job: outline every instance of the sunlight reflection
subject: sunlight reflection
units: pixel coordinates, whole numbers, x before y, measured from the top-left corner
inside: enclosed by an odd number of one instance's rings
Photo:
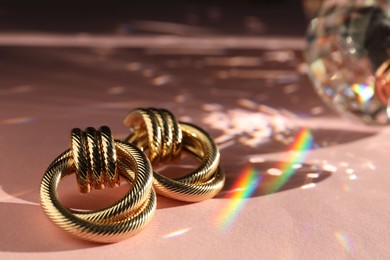
[[[221,144],[218,144],[219,149],[220,151],[234,145],[236,143],[235,140],[231,140],[226,142],[225,142]]]
[[[343,187],[343,191],[346,192],[350,192],[351,191],[351,187],[348,185],[344,185]]]
[[[294,166],[302,163],[306,156],[308,152],[312,147],[313,143],[313,137],[309,129],[301,129],[295,137],[293,142],[288,149],[290,152],[290,158],[284,162],[281,163],[278,167],[282,174],[277,178],[272,181],[269,186],[267,193],[273,193],[279,190],[292,176],[296,172],[297,168]]]
[[[351,180],[356,180],[357,178],[357,176],[355,175],[350,175],[349,178]]]
[[[298,91],[300,87],[299,85],[295,84],[290,84],[286,85],[283,89],[283,91],[285,94],[289,94],[288,95]]]
[[[238,99],[237,103],[243,107],[249,109],[257,109],[258,105],[257,103],[249,99],[243,98],[239,98],[241,99]]]
[[[192,122],[193,120],[191,116],[180,116],[179,119],[179,121],[186,122]]]
[[[324,108],[320,106],[315,106],[317,107],[314,107],[310,109],[310,113],[313,115],[319,115],[323,113],[324,113],[325,109]]]
[[[348,167],[349,166],[348,162],[340,162],[340,166],[343,167]]]
[[[293,167],[291,168],[298,169],[302,167],[302,164],[298,163],[291,166]]]
[[[250,163],[261,163],[265,162],[265,158],[261,156],[255,155],[251,156],[250,156],[248,160],[249,160]]]
[[[116,95],[123,94],[126,90],[127,89],[123,86],[113,86],[109,88],[108,88],[107,92],[112,95]]]
[[[291,122],[277,110],[267,106],[257,104],[257,103],[248,99],[239,99],[238,102],[242,107],[256,109],[255,111],[246,109],[239,108],[226,110],[219,104],[204,104],[202,107],[204,111],[208,112],[206,116],[204,117],[203,122],[211,127],[211,128],[222,131],[222,135],[217,138],[218,142],[222,142],[225,140],[235,139],[241,144],[251,147],[256,147],[262,144],[269,142],[271,138],[279,133],[289,132],[292,128],[292,122]],[[283,142],[288,136],[286,135],[281,136],[279,141]]]
[[[189,98],[185,95],[181,94],[176,96],[175,97],[174,99],[176,103],[183,103],[187,101],[188,99]]]
[[[226,135],[224,134],[220,136],[215,138],[216,139],[214,139],[217,144],[219,144],[232,140],[232,137],[230,135]]]
[[[16,117],[14,118],[7,118],[0,121],[1,124],[11,125],[16,124],[25,124],[30,123],[34,121],[34,118],[32,117]]]
[[[264,54],[264,59],[268,61],[274,61],[283,63],[289,61],[291,61],[295,59],[295,54],[293,51],[289,50],[280,51],[269,51],[265,53]]]
[[[239,214],[245,203],[247,198],[251,196],[258,186],[260,184],[261,180],[259,173],[255,168],[247,166],[243,169],[240,174],[230,191],[226,196],[229,200],[224,208],[220,213],[217,218],[217,222],[218,226],[221,230],[227,230],[233,223]]]
[[[219,79],[228,79],[232,78],[239,79],[253,79],[272,80],[276,82],[281,84],[286,83],[292,83],[296,82],[300,79],[300,75],[294,72],[286,70],[272,70],[250,69],[252,70],[246,69],[238,69],[234,68],[229,70],[220,70],[215,73],[215,77]]]
[[[309,184],[305,184],[301,186],[301,189],[307,189],[316,187],[316,184],[314,183],[307,183]]]
[[[327,171],[331,172],[335,172],[337,171],[337,167],[336,167],[333,165],[327,163],[323,165],[322,168]]]
[[[308,173],[307,176],[309,178],[313,178],[311,179],[315,178],[318,178],[319,177],[319,173]]]
[[[172,77],[169,75],[160,75],[162,76],[158,76],[153,79],[152,82],[153,85],[158,86],[164,85],[170,83],[172,81]]]
[[[357,97],[361,103],[365,103],[374,96],[375,92],[374,91],[375,86],[366,84],[360,84],[356,83],[352,85],[352,89],[356,94]]]
[[[267,174],[275,176],[279,176],[282,175],[282,171],[280,169],[274,168],[270,168],[267,170]]]
[[[353,247],[349,237],[347,234],[343,234],[342,232],[338,232],[338,231],[334,233],[334,234],[336,238],[343,248],[343,249],[349,253],[353,254]]]
[[[193,228],[182,228],[184,229],[180,229],[169,233],[163,236],[163,238],[171,238],[175,237],[180,236],[190,231]]]
[[[11,200],[17,198],[22,198],[22,197],[31,193],[36,192],[36,189],[34,188],[30,188],[32,189],[27,189],[25,190],[12,193],[10,193],[2,197],[0,197],[0,202],[3,202]]]
[[[206,65],[211,66],[219,66],[238,67],[256,67],[262,65],[262,60],[258,57],[240,56],[236,56],[234,57],[209,57],[205,58],[205,61]]]
[[[366,164],[367,168],[371,169],[372,170],[376,170],[376,166],[371,162],[367,162]]]

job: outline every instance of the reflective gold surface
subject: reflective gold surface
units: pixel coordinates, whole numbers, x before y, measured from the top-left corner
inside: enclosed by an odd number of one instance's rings
[[[307,68],[302,59],[305,28],[304,15],[293,11],[301,7],[300,2],[286,1],[266,1],[269,5],[251,6],[244,10],[246,1],[239,1],[230,9],[225,5],[184,7],[177,5],[154,9],[142,2],[137,10],[129,0],[129,8],[122,8],[113,15],[105,10],[94,15],[89,5],[85,12],[74,13],[74,6],[68,14],[61,8],[65,32],[58,29],[59,23],[45,20],[46,9],[39,5],[39,17],[30,8],[11,10],[3,9],[0,26],[20,29],[13,43],[4,43],[4,34],[0,34],[0,142],[0,159],[2,167],[0,174],[0,259],[150,259],[387,259],[390,254],[388,220],[390,216],[389,197],[389,165],[390,129],[368,127],[342,118],[323,103],[313,89],[305,74]],[[49,221],[39,205],[39,184],[48,165],[69,143],[69,130],[76,126],[83,129],[88,126],[109,125],[115,138],[123,139],[130,133],[121,122],[131,107],[166,107],[180,120],[202,126],[215,140],[221,153],[221,165],[226,175],[225,187],[214,198],[193,204],[158,196],[157,210],[153,219],[141,233],[118,243],[102,245],[74,238]],[[111,204],[128,192],[126,183],[117,188],[78,193],[75,175],[60,182],[59,195],[62,204],[71,208],[98,209]],[[132,27],[132,21],[172,22],[186,28],[186,16],[199,17],[197,28],[215,30],[209,35],[185,31],[182,36],[157,32],[149,35]],[[258,19],[266,31],[260,35],[247,35],[246,21],[253,21],[250,16]],[[160,172],[172,178],[191,169],[184,159],[197,159],[190,155],[181,159],[176,170]],[[220,12],[220,22],[209,23],[209,11],[214,14]],[[292,145],[310,139],[313,144],[305,149]],[[126,35],[115,35],[113,28],[128,29]],[[26,28],[15,22],[25,16]],[[23,6],[36,6],[37,2],[24,1]],[[286,183],[276,191],[274,186],[287,179]]]
[[[147,109],[138,108],[131,111],[124,120],[125,125],[129,127],[131,131],[129,136],[126,140],[136,145],[143,150],[147,149],[151,162],[156,166],[161,162],[168,162],[179,155],[182,147],[199,159],[200,163],[197,169],[180,178],[172,179],[154,171],[154,187],[159,194],[175,199],[184,201],[193,202],[208,199],[213,197],[223,188],[225,180],[225,175],[219,166],[220,156],[218,148],[212,138],[202,129],[194,125],[186,123],[179,123],[171,113],[166,110],[153,108]]]
[[[156,196],[152,184],[152,170],[150,164],[144,154],[134,146],[120,141],[112,141],[116,144],[112,149],[115,153],[106,149],[97,148],[90,144],[99,154],[91,154],[81,149],[86,143],[79,145],[78,141],[87,141],[90,135],[99,136],[104,134],[104,139],[111,139],[110,130],[106,127],[102,127],[99,132],[92,128],[87,128],[85,132],[78,129],[72,130],[72,148],[59,155],[48,168],[41,182],[40,195],[41,204],[45,212],[52,221],[64,230],[83,239],[98,242],[107,243],[116,242],[134,235],[142,230],[150,221],[156,209]],[[103,187],[106,183],[111,184],[111,179],[107,176],[109,172],[104,171],[102,175],[89,176],[94,173],[102,172],[96,162],[103,158],[111,157],[114,170],[113,176],[120,175],[132,183],[130,191],[124,197],[113,204],[103,209],[90,211],[71,209],[63,206],[58,197],[57,191],[60,180],[76,171],[78,182],[85,186],[81,188],[89,187],[90,183],[99,188]],[[111,164],[106,163],[105,168]],[[104,143],[103,147],[108,148]]]

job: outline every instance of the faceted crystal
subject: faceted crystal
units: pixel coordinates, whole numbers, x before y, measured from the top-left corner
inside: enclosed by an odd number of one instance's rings
[[[386,107],[377,97],[375,89],[375,72],[380,65],[390,58],[390,0],[349,0],[329,0],[324,2],[318,16],[311,21],[308,32],[308,45],[305,56],[309,66],[308,72],[318,94],[331,106],[345,114],[354,115],[370,123],[387,123]]]

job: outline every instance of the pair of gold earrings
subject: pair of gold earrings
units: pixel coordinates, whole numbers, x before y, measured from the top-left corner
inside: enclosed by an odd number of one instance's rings
[[[50,219],[62,229],[80,238],[92,241],[106,243],[116,242],[134,235],[143,229],[151,220],[156,209],[156,193],[173,199],[190,202],[200,201],[214,197],[222,188],[226,179],[219,165],[220,155],[217,146],[211,137],[202,129],[192,124],[180,122],[167,110],[150,108],[146,109],[139,108],[131,111],[124,120],[125,125],[130,128],[130,135],[123,141],[113,139],[110,129],[106,125],[97,130],[90,127],[83,131],[77,128],[72,130],[71,141],[71,148],[62,153],[50,164],[43,177],[40,188],[40,198],[42,207]],[[131,187],[124,197],[108,207],[99,210],[85,211],[68,208],[62,205],[58,197],[57,189],[61,179],[75,172],[80,192],[89,192],[92,188],[99,189],[106,187],[117,187],[120,183],[120,176],[131,183]],[[181,156],[183,149],[197,158],[200,164],[195,170],[182,177],[174,179],[169,178],[152,170],[162,163],[168,163]]]

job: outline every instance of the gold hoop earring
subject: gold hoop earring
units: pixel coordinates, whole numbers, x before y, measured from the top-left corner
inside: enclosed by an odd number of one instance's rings
[[[178,122],[170,112],[164,109],[158,109],[150,108],[148,109],[138,108],[131,111],[124,120],[125,125],[130,128],[130,134],[126,139],[126,141],[134,144],[142,150],[148,150],[148,156],[154,167],[163,162],[169,162],[178,157],[183,149],[196,157],[200,162],[199,167],[182,178],[172,179],[155,172],[153,182],[156,192],[164,196],[183,201],[194,202],[200,201],[214,197],[223,187],[225,180],[225,175],[219,166],[220,156],[219,151],[214,141],[205,131],[198,127],[188,123]]]
[[[116,242],[134,235],[143,229],[150,221],[156,209],[156,196],[152,184],[152,169],[147,157],[134,145],[112,139],[110,128],[103,126],[98,131],[93,128],[87,128],[84,132],[77,128],[72,130],[72,147],[61,154],[51,163],[43,177],[40,188],[40,198],[42,207],[49,218],[62,229],[82,239],[104,243]],[[79,188],[81,192],[88,192],[93,188],[101,189],[106,186],[113,187],[120,185],[119,174],[131,183],[131,188],[125,196],[110,206],[99,210],[91,211],[83,211],[68,208],[62,205],[58,197],[57,189],[61,179],[73,173],[76,173]]]

